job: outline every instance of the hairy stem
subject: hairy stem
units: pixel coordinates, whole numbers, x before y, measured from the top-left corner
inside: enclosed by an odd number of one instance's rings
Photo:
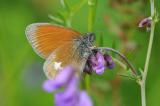
[[[151,12],[152,21],[151,25],[151,29],[149,42],[148,47],[146,59],[144,68],[144,72],[142,72],[142,79],[140,83],[141,89],[141,96],[142,106],[146,106],[146,93],[145,95],[146,91],[145,89],[146,85],[146,81],[148,70],[150,59],[152,48],[153,41],[154,37],[155,23],[155,21],[153,17],[155,16],[155,15],[154,0],[150,0]]]
[[[128,66],[131,70],[134,76],[136,77],[138,75],[135,68],[134,67],[124,55],[116,50],[111,48],[105,47],[99,47],[94,49],[98,49],[110,51],[120,56]]]

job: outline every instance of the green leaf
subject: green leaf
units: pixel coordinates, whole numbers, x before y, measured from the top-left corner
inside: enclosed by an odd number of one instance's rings
[[[60,24],[64,24],[64,20],[63,20],[58,17],[52,15],[48,15],[48,17],[54,21],[56,23]]]
[[[80,1],[73,6],[72,7],[74,8],[71,9],[73,14],[74,14],[83,7],[86,2],[87,4],[87,0],[80,0]]]
[[[66,0],[60,0],[61,4],[63,7],[63,8],[67,10],[67,12],[70,12],[71,10],[70,6],[67,2]]]
[[[62,11],[60,11],[55,15],[64,21],[66,20],[66,13]]]
[[[138,75],[142,76],[144,71],[143,70],[142,68],[139,68],[138,73]]]
[[[130,80],[136,81],[136,79],[130,75],[120,74],[119,75],[119,76],[127,78]]]

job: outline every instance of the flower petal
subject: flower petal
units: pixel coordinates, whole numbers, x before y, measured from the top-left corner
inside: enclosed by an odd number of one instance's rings
[[[106,60],[106,65],[109,69],[113,69],[115,65],[113,60],[111,56],[107,54],[104,55],[105,62]]]
[[[46,81],[45,81],[43,85],[43,89],[47,92],[52,92],[58,88],[54,85],[54,81],[52,80],[48,80]]]
[[[66,67],[62,70],[61,70],[57,76],[56,75],[55,79],[45,81],[43,85],[43,89],[48,92],[52,92],[64,86],[65,86],[69,83],[71,79],[74,74],[74,70],[70,67],[68,67],[70,66]]]
[[[96,60],[97,64],[93,65],[92,64],[93,71],[94,69],[96,73],[99,74],[103,74],[106,67],[105,66],[105,61],[102,53],[101,52],[97,52],[96,55]],[[91,62],[92,62],[92,61],[91,60]]]
[[[78,79],[75,77],[73,77],[71,81],[67,87],[63,92],[59,92],[55,94],[55,102],[56,106],[76,106],[74,105],[78,103],[78,89],[77,84],[78,86],[77,82],[78,84]]]
[[[99,67],[95,67],[94,69],[96,73],[100,75],[103,74],[106,68],[107,67],[101,66],[97,66]]]
[[[81,91],[80,93],[79,104],[78,106],[93,106],[91,99],[85,91]]]
[[[63,100],[68,100],[66,99],[73,97],[71,96],[75,96],[78,91],[78,78],[77,78],[74,76],[71,81],[68,85],[63,94]]]
[[[61,70],[60,71],[56,78],[55,77],[55,82],[60,85],[64,85],[68,84],[68,83],[73,75],[74,75],[74,71],[72,67],[68,66],[66,67]]]
[[[153,20],[149,17],[148,18],[144,18],[144,19],[140,21],[142,22],[140,22],[138,27],[150,27],[151,25],[151,21]]]
[[[76,106],[75,103],[76,105],[78,101],[77,97],[73,96],[72,97],[65,100],[63,98],[63,93],[65,92],[61,92],[57,93],[53,96],[55,96],[55,106]]]

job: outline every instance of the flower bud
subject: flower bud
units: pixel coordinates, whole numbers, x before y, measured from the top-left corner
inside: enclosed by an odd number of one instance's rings
[[[115,65],[113,60],[112,57],[107,54],[106,55],[105,53],[104,58],[106,62],[106,67],[110,69],[113,69]]]
[[[149,16],[148,18],[144,18],[144,19],[140,21],[139,26],[140,27],[146,27],[148,31],[149,29],[150,31],[151,23],[152,20]]]

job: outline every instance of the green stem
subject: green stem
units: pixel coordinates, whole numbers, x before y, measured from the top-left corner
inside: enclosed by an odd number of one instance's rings
[[[88,7],[89,5],[88,10],[88,32],[92,32],[93,30],[94,23],[95,15],[96,8],[97,0],[88,0]]]
[[[72,27],[72,15],[73,17],[72,13],[69,13],[69,15],[67,19],[66,20],[66,26],[70,28]]]
[[[85,88],[89,94],[90,88],[90,75],[86,74],[85,79]]]
[[[95,13],[96,8],[97,0],[88,0],[88,32],[93,32],[94,21],[96,12]],[[90,89],[90,76],[88,75],[86,75],[85,82],[86,89],[89,93]]]
[[[153,21],[151,31],[149,44],[147,54],[145,65],[144,70],[143,77],[144,79],[142,80],[146,80],[147,75],[148,71],[149,63],[151,54],[153,41],[154,35],[155,24]]]
[[[146,102],[145,89],[146,81],[148,70],[150,59],[152,47],[154,35],[155,23],[152,23],[152,26],[151,31],[149,44],[147,54],[145,65],[143,74],[142,75],[142,79],[140,84],[141,88],[141,92],[142,106],[146,106]]]
[[[141,96],[142,106],[146,106],[146,93],[145,95],[146,91],[146,88],[145,90],[146,86],[146,81],[148,70],[150,59],[151,55],[152,47],[154,36],[155,25],[155,21],[153,17],[155,16],[154,0],[150,0],[151,10],[152,23],[151,24],[151,29],[149,43],[147,53],[145,64],[144,68],[144,72],[142,72],[142,80],[140,81],[141,91]]]
[[[114,62],[116,63],[125,70],[127,70],[127,66],[119,60],[115,58],[112,57]]]

